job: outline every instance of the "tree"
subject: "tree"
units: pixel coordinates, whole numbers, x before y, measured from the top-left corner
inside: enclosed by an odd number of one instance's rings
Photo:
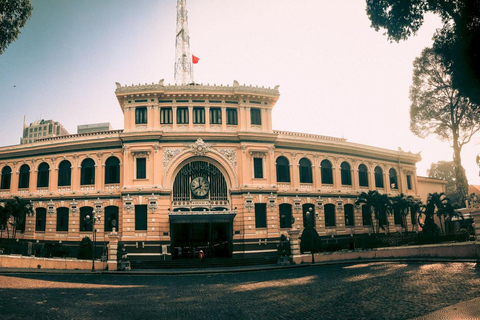
[[[402,193],[401,195],[395,196],[391,198],[392,203],[392,207],[398,211],[401,216],[402,221],[402,225],[407,233],[408,229],[407,219],[408,215],[416,215],[421,205],[421,200],[416,199],[412,196],[407,196]]]
[[[427,170],[428,177],[433,178],[445,180],[447,183],[445,187],[445,195],[449,198],[451,203],[457,207],[463,206],[462,200],[458,193],[456,188],[455,167],[453,161],[440,161],[431,164],[430,169]]]
[[[461,163],[461,151],[464,145],[468,143],[474,134],[480,130],[480,110],[479,105],[473,104],[470,100],[455,89],[445,67],[440,58],[431,48],[425,48],[420,57],[415,59],[413,81],[410,90],[410,98],[412,102],[410,109],[410,129],[416,135],[423,138],[431,134],[436,134],[441,140],[450,142],[453,149],[453,160],[455,167],[455,173],[456,189],[463,201],[468,191],[468,183],[464,169]]]
[[[378,233],[381,229],[386,231],[385,227],[388,225],[388,215],[392,213],[392,202],[390,198],[385,194],[381,194],[375,190],[374,191],[370,190],[368,193],[362,192],[355,204],[363,204],[370,208],[370,212],[373,212],[375,217],[376,223],[376,228],[372,220],[372,228],[375,233]]]
[[[2,240],[3,236],[3,232],[6,228],[7,232],[7,238],[9,238],[8,221],[10,218],[10,213],[6,210],[4,206],[0,206],[0,241]]]
[[[2,55],[10,43],[16,40],[21,32],[20,29],[23,28],[30,16],[33,9],[29,0],[0,0],[0,55]]]
[[[7,200],[5,205],[5,209],[9,215],[14,220],[9,223],[13,227],[12,234],[13,239],[17,238],[16,237],[16,232],[19,230],[24,233],[25,225],[25,220],[27,215],[33,214],[33,209],[31,205],[30,201],[25,200],[18,197],[13,197],[15,198],[11,200]]]
[[[385,30],[388,40],[397,42],[407,39],[418,31],[423,23],[425,14],[432,13],[440,16],[444,26],[437,30],[433,38],[433,47],[436,53],[442,60],[448,72],[452,77],[452,86],[476,104],[480,104],[480,46],[477,45],[480,41],[480,0],[366,0],[366,7],[367,15],[371,21],[371,25],[376,31]]]

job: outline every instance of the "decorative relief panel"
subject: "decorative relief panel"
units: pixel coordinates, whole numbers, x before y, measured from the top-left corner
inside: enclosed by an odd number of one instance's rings
[[[170,161],[176,156],[184,150],[186,149],[182,148],[163,148],[163,169],[165,169]]]
[[[233,165],[236,171],[237,169],[237,154],[236,149],[230,148],[217,148],[219,149],[215,149],[219,152],[229,160]]]

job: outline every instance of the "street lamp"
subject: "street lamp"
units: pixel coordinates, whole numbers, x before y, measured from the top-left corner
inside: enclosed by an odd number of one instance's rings
[[[314,247],[315,221],[315,214],[312,207],[310,207],[307,212],[307,220],[311,226],[311,248],[312,264],[315,263],[314,256]]]
[[[84,218],[84,220],[87,224],[91,224],[92,225],[92,229],[93,239],[94,243],[92,253],[92,272],[95,271],[95,260],[96,240],[96,231],[95,224],[99,224],[101,220],[101,216],[98,214],[96,215],[92,214],[92,216],[88,215]]]

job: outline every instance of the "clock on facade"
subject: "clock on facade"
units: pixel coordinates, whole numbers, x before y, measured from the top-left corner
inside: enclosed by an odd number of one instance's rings
[[[209,186],[209,181],[205,178],[200,176],[195,178],[191,181],[190,188],[193,195],[197,197],[204,197],[208,194],[210,185]]]

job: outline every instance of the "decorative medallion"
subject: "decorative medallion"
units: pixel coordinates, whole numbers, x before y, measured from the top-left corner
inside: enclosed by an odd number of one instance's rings
[[[55,204],[51,199],[47,204],[47,212],[49,215],[53,215],[55,212],[54,208]]]
[[[294,207],[295,211],[300,211],[302,207],[301,204],[301,200],[298,196],[298,195],[293,199],[294,203]]]
[[[197,156],[204,156],[209,150],[212,145],[204,142],[203,139],[199,138],[198,138],[196,142],[192,144],[187,145],[187,147],[189,147],[191,152],[192,152]]]
[[[244,206],[247,211],[249,211],[253,209],[254,208],[253,197],[249,192],[245,197],[245,202]]]
[[[71,203],[70,201],[70,210],[73,216],[74,215],[77,213],[78,209],[78,204],[75,200],[74,198]]]
[[[268,205],[271,210],[274,210],[276,207],[277,202],[276,201],[277,197],[272,192],[268,197]]]
[[[153,193],[152,193],[151,197],[147,200],[149,200],[148,205],[148,209],[153,212],[155,212],[158,208],[158,206],[157,199]]]

